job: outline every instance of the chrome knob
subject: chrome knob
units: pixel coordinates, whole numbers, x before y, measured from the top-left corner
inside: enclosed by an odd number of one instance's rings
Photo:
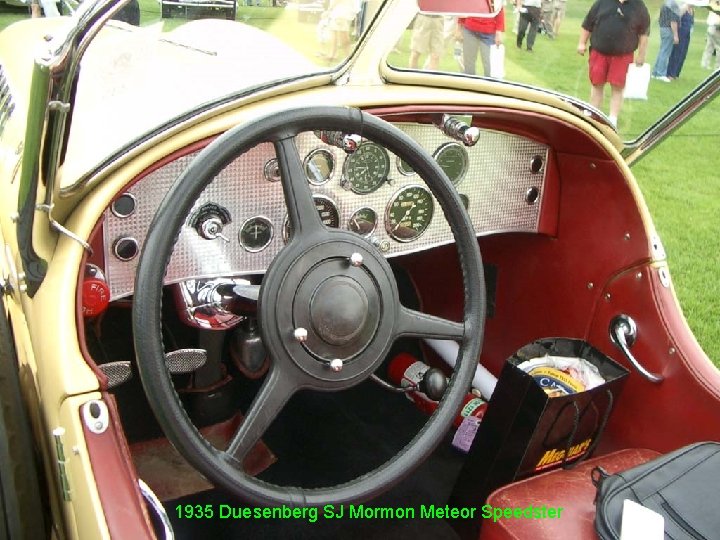
[[[331,370],[335,372],[340,372],[342,369],[344,364],[342,359],[334,359],[332,360],[331,360],[329,365]]]
[[[299,343],[303,343],[307,341],[307,339],[308,333],[306,329],[301,327],[299,327],[294,330],[294,337]]]
[[[363,258],[361,254],[357,252],[353,252],[349,258],[349,260],[350,264],[355,267],[359,267],[362,266],[363,262]]]
[[[229,243],[229,239],[222,234],[222,232],[224,225],[223,221],[218,217],[211,217],[201,222],[199,230],[201,237],[208,240],[213,240],[217,238],[220,238]]]

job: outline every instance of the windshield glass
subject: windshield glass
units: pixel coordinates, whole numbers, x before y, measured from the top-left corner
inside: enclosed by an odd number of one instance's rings
[[[519,0],[504,3],[499,0],[497,16],[484,18],[444,16],[436,14],[418,14],[406,30],[387,61],[394,68],[460,73],[478,77],[493,77],[552,90],[587,102],[606,114],[625,140],[634,140],[691,91],[719,65],[720,27],[720,4],[695,1],[671,0]]]
[[[318,74],[333,75],[350,57],[381,5],[382,0],[301,0],[293,3],[282,0],[141,0],[130,0],[129,4],[110,21],[93,40],[82,60],[66,160],[69,167],[63,173],[63,184],[68,185],[132,141],[175,118],[179,118],[201,105],[257,88]],[[98,116],[112,129],[98,133]]]

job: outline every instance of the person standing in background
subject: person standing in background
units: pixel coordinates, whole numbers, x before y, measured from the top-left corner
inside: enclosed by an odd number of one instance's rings
[[[694,24],[694,8],[689,4],[685,4],[682,8],[682,14],[678,28],[678,34],[679,40],[678,44],[673,47],[668,64],[667,73],[667,77],[671,79],[675,79],[679,77],[681,71],[688,52],[690,39]]]
[[[707,29],[706,44],[701,61],[701,67],[705,69],[717,69],[720,65],[720,15],[714,11],[710,10],[707,19]],[[711,65],[713,57],[715,57],[714,68]]]
[[[623,100],[623,94],[628,68],[636,51],[635,63],[641,67],[645,61],[650,25],[650,18],[648,10],[642,0],[596,0],[583,21],[577,49],[578,54],[584,55],[590,40],[589,71],[591,86],[590,104],[598,109],[602,109],[604,98],[604,87],[608,82],[611,87],[611,94],[608,118],[616,127]]]
[[[680,6],[673,0],[665,0],[659,15],[660,39],[660,47],[652,72],[652,77],[663,82],[671,82],[667,75],[667,68],[670,56],[673,46],[679,44],[678,28],[678,24],[680,20]]]
[[[438,70],[441,56],[445,48],[444,20],[441,15],[428,15],[420,13],[415,17],[411,39],[411,50],[409,60],[409,67],[416,70],[419,66],[419,59],[421,55],[428,54],[426,65],[429,70]]]
[[[541,5],[542,7],[542,0],[516,0],[516,7],[520,15],[516,42],[517,48],[522,48],[523,41],[527,32],[527,41],[526,46],[528,51],[532,52],[542,16]]]
[[[476,65],[479,51],[483,67],[484,76],[489,77],[491,73],[490,56],[490,50],[493,45],[498,46],[502,43],[502,39],[505,26],[504,7],[492,17],[484,18],[471,17],[458,19],[458,27],[462,34],[463,50],[463,58],[464,74],[476,75]]]
[[[559,36],[559,29],[566,12],[566,6],[567,0],[553,0],[552,25],[553,32],[554,36]]]
[[[37,18],[42,16],[49,17],[57,17],[61,15],[55,2],[55,0],[30,0],[30,12],[32,18]]]

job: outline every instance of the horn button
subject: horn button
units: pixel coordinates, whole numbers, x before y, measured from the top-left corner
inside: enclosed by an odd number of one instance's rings
[[[363,351],[370,343],[378,328],[381,316],[381,296],[378,284],[367,268],[351,266],[348,259],[338,257],[320,261],[305,274],[295,294],[293,304],[293,317],[296,326],[308,329],[308,336],[303,345],[307,351],[321,361],[337,359],[348,361]]]

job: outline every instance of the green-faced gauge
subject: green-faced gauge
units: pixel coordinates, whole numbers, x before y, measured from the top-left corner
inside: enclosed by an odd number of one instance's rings
[[[316,149],[308,154],[304,161],[304,170],[309,182],[314,185],[319,185],[323,184],[329,180],[332,174],[334,167],[334,157],[332,153],[325,149]]]
[[[466,148],[457,142],[449,142],[440,146],[435,152],[433,156],[437,162],[453,184],[457,185],[465,176],[467,172],[469,164],[469,159]]]
[[[416,173],[404,160],[397,156],[396,165],[398,170],[402,175],[406,176],[410,176]]]
[[[375,230],[377,223],[377,213],[371,208],[365,207],[359,209],[353,213],[348,222],[348,229],[362,236],[368,236]]]
[[[270,220],[262,216],[255,216],[245,221],[241,227],[239,234],[239,242],[246,251],[253,252],[258,252],[263,250],[271,242],[273,235],[273,228]]]
[[[423,234],[431,222],[434,210],[434,202],[430,193],[425,187],[418,185],[412,185],[403,188],[394,195],[387,206],[385,220],[386,231],[391,237],[400,242],[410,242]]]
[[[348,156],[344,164],[343,172],[344,184],[355,193],[362,194],[368,194],[378,189],[387,179],[390,168],[390,159],[386,150],[381,146],[372,142],[363,142],[356,151]]]

